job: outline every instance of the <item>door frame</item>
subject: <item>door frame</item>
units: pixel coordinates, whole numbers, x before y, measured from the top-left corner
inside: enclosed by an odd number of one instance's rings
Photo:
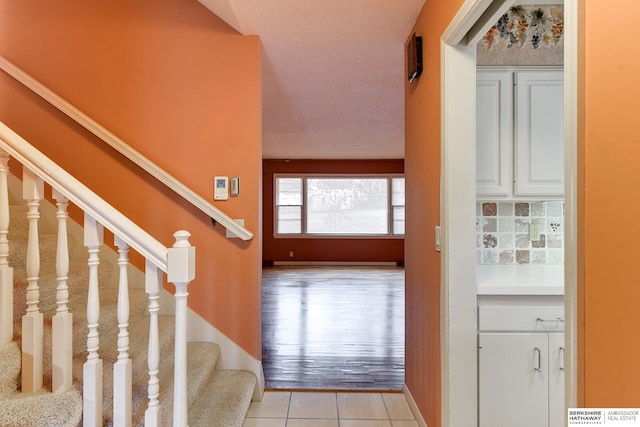
[[[487,19],[487,15],[493,16],[511,5],[514,0],[465,0],[441,38],[441,205],[440,218],[442,230],[441,295],[441,427],[464,427],[477,426],[478,395],[477,390],[477,297],[475,282],[475,206],[475,144],[469,141],[475,141],[475,89],[476,55],[475,45],[468,47],[466,41],[469,31],[484,34],[493,21]],[[564,78],[565,170],[565,323],[566,368],[565,401],[568,408],[578,405],[577,285],[577,181],[578,89],[578,0],[564,0],[565,27]]]

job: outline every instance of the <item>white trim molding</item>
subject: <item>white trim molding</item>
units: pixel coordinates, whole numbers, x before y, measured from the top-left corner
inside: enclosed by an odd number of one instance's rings
[[[406,384],[403,387],[403,393],[411,411],[414,416],[416,422],[419,427],[428,427],[428,426],[421,413],[416,402]]]
[[[565,378],[565,403],[568,408],[578,407],[578,337],[578,222],[578,129],[579,121],[578,117],[579,49],[579,0],[565,0],[564,5],[565,26],[564,45],[564,96],[565,168],[565,284],[565,347],[567,351]]]
[[[477,333],[475,268],[476,264],[473,219],[475,208],[475,143],[475,98],[476,47],[465,45],[470,30],[491,6],[492,0],[466,0],[442,36],[441,84],[442,114],[441,168],[441,218],[443,241],[441,282],[442,386],[442,427],[477,427]],[[566,406],[571,407],[577,404],[577,337],[577,190],[578,44],[578,0],[565,0],[565,148],[566,175],[565,202],[565,304],[567,360],[566,391]],[[496,4],[501,3],[507,8],[505,0],[496,0]]]
[[[475,215],[475,67],[475,46],[459,45],[452,46],[442,42],[442,93],[441,197],[442,256],[441,265],[441,354],[442,374],[441,379],[442,427],[472,427],[477,425],[477,303],[476,286],[475,223],[472,219]]]

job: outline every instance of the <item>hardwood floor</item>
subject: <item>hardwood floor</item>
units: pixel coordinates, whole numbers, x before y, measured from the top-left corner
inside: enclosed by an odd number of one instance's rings
[[[344,390],[401,390],[404,382],[404,269],[395,267],[287,267],[267,267],[263,271],[263,364],[267,389]]]

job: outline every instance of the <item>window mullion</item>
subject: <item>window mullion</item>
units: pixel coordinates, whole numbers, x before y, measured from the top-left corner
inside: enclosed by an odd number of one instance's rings
[[[302,189],[301,212],[301,235],[307,235],[307,178],[305,175],[302,179]]]
[[[387,208],[388,220],[388,226],[387,235],[393,235],[393,223],[394,219],[393,206],[393,184],[392,177],[387,177],[387,200],[388,204]]]

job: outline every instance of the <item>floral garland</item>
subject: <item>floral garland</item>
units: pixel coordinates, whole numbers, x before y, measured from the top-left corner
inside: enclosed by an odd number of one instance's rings
[[[531,6],[515,6],[510,8],[486,34],[483,38],[483,44],[487,50],[517,47],[523,48],[529,44],[535,49],[542,47],[553,47],[558,45],[563,38],[564,20],[562,7],[553,6],[549,7]]]

